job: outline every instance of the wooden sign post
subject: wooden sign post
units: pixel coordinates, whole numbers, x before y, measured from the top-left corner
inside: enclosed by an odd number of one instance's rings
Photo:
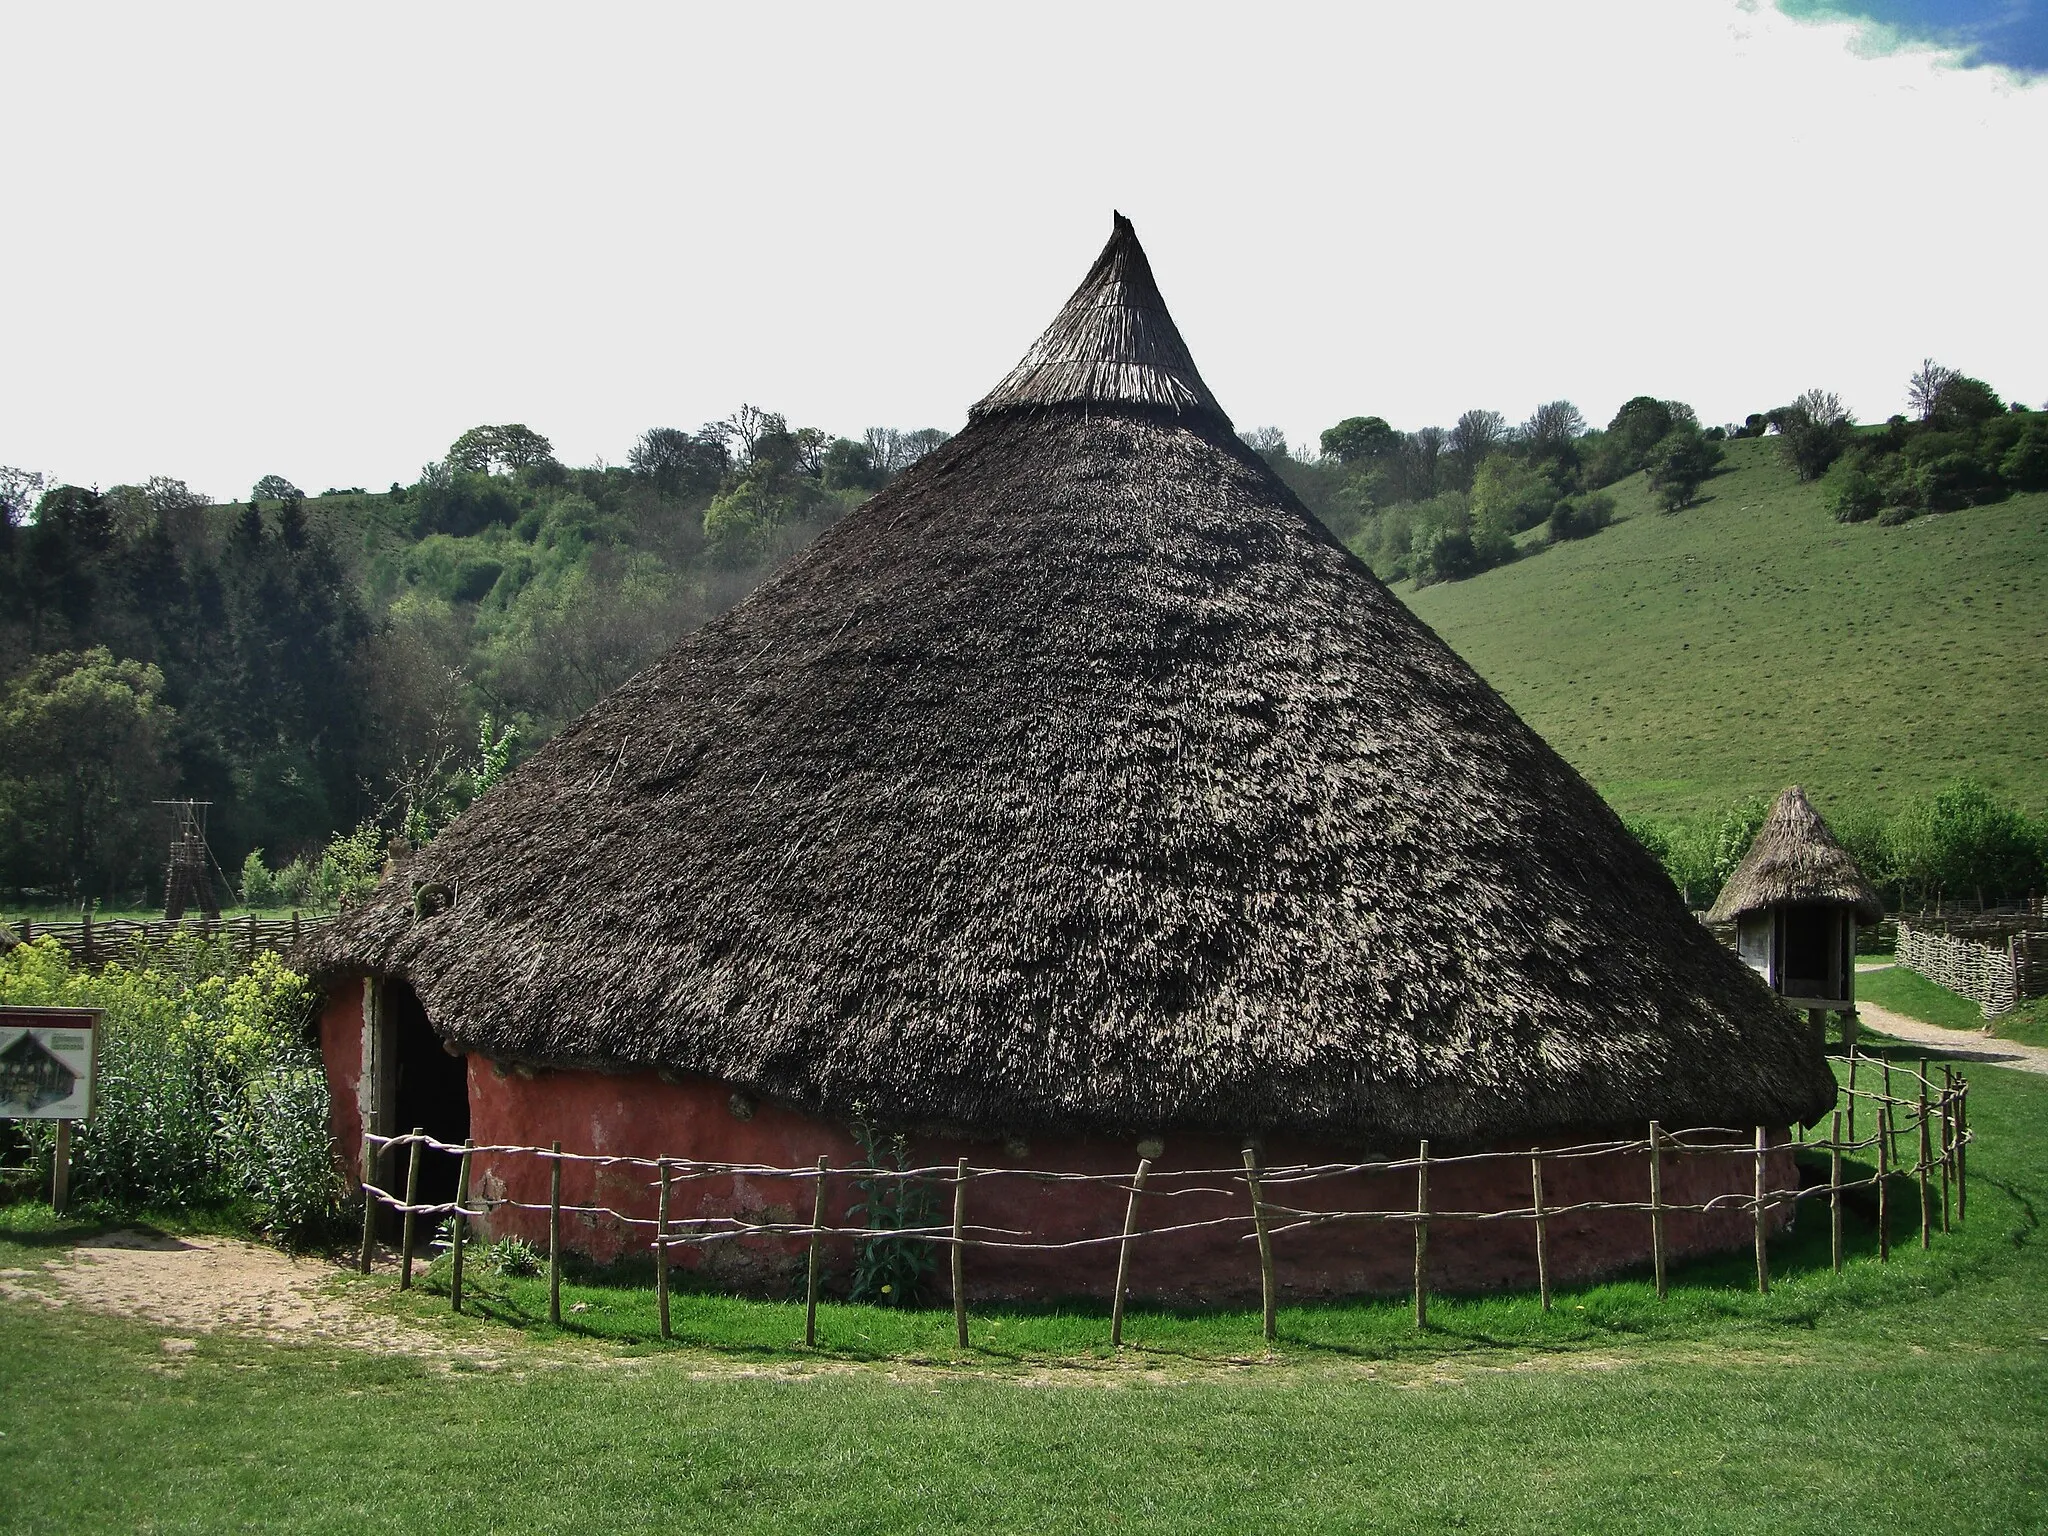
[[[87,1119],[92,1112],[96,1086],[98,1049],[103,1013],[100,1009],[49,1007],[0,1007],[0,1118],[51,1120],[56,1122],[51,1194],[53,1209],[61,1213],[69,1206],[72,1122]]]

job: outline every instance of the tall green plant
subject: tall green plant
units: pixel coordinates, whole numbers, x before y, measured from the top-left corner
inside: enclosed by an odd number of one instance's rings
[[[848,1212],[872,1231],[898,1232],[932,1226],[937,1216],[937,1197],[929,1180],[900,1176],[911,1167],[909,1140],[902,1132],[885,1132],[867,1107],[857,1105],[852,1129],[862,1154],[864,1175],[854,1182],[861,1197]],[[862,1239],[850,1289],[850,1300],[893,1306],[916,1305],[937,1259],[936,1247],[927,1241],[901,1236]]]
[[[106,1011],[93,1116],[77,1126],[71,1153],[74,1187],[80,1198],[117,1211],[246,1203],[257,1225],[287,1241],[317,1236],[338,1218],[345,1198],[327,1136],[328,1092],[320,1058],[306,1035],[315,996],[306,982],[269,953],[244,962],[227,942],[187,936],[96,972],[75,967],[53,939],[19,946],[0,958],[0,1004],[93,1007]],[[26,1133],[32,1152],[47,1160],[53,1136],[48,1123],[31,1122]]]

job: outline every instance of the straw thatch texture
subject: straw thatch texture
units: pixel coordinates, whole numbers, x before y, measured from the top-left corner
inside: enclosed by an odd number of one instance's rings
[[[1881,899],[1862,873],[1854,858],[1841,846],[1797,784],[1786,789],[1774,803],[1770,815],[1720,893],[1709,915],[1709,922],[1728,922],[1747,912],[1784,904],[1821,904],[1854,907],[1860,923],[1877,923],[1884,915]]]
[[[1129,221],[1116,213],[1111,240],[1067,303],[1017,366],[970,413],[970,420],[1007,407],[1112,403],[1154,407],[1176,415],[1201,416],[1229,430],[1229,419],[1204,383],[1158,289],[1148,261]]]
[[[1342,549],[1218,417],[1089,401],[1055,407],[990,408],[730,613],[696,632],[565,731],[419,856],[412,877],[455,886],[453,910],[418,921],[405,889],[387,889],[315,942],[318,969],[406,977],[451,1042],[498,1057],[603,1068],[650,1064],[706,1074],[827,1114],[864,1102],[899,1122],[981,1129],[1323,1131],[1358,1139],[1483,1139],[1592,1123],[1781,1124],[1821,1113],[1835,1088],[1817,1046],[1688,914],[1661,871],[1596,795],[1484,682]]]

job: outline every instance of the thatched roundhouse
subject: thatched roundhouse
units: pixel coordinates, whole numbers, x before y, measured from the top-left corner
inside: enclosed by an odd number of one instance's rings
[[[1876,923],[1882,918],[1882,902],[1851,854],[1840,844],[1798,785],[1783,791],[1708,915],[1710,923],[1735,923],[1738,955],[1780,996],[1811,1011],[1853,1014],[1855,925]]]
[[[310,959],[332,990],[322,1027],[343,1157],[365,1125],[590,1151],[845,1166],[859,1110],[910,1132],[918,1160],[1128,1173],[1141,1140],[1163,1139],[1165,1166],[1228,1166],[1253,1136],[1271,1161],[1538,1143],[1665,1124],[1790,1127],[1833,1102],[1827,1065],[1752,976],[1690,917],[1667,879],[1589,786],[1319,524],[1234,430],[1196,369],[1126,220],[1050,328],[956,436],[840,523],[737,608],[697,631],[559,735],[315,945]],[[1404,1235],[1340,1224],[1280,1245],[1281,1278],[1299,1294],[1398,1287],[1408,1266]],[[980,1219],[1057,1238],[1115,1229],[1122,1198],[1101,1187],[1008,1182],[976,1208]],[[1257,1285],[1242,1242],[1199,1235],[1138,1252],[1134,1291],[1224,1297]],[[1490,1222],[1432,1238],[1439,1284],[1484,1286],[1530,1275],[1528,1231]],[[1104,1264],[1055,1255],[975,1259],[969,1281],[988,1292],[1105,1292]],[[1559,1272],[1608,1269],[1646,1252],[1647,1222],[1586,1219],[1552,1237]],[[688,1186],[699,1211],[787,1209],[791,1194],[742,1179]],[[1526,1205],[1527,1167],[1510,1170],[1446,1183],[1445,1201]],[[1641,1161],[1576,1165],[1581,1197],[1644,1183]],[[1747,1167],[1701,1160],[1666,1188],[1744,1189]],[[1680,1247],[1742,1242],[1748,1218],[1673,1229]],[[640,1173],[578,1192],[647,1205]],[[601,1255],[629,1240],[599,1220],[574,1238]],[[1351,1188],[1328,1198],[1402,1205],[1413,1192]],[[536,1188],[509,1165],[484,1169],[486,1188]],[[414,901],[420,883],[444,887],[453,904]]]

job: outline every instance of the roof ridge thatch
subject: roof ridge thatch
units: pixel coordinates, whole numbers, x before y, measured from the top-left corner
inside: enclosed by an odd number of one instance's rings
[[[419,853],[410,875],[460,892],[453,908],[423,920],[396,879],[313,943],[318,974],[373,973],[407,979],[453,1047],[547,1066],[699,1073],[813,1113],[844,1115],[858,1102],[895,1123],[1010,1131],[1297,1131],[1379,1146],[1414,1136],[1476,1141],[1617,1123],[1780,1125],[1821,1114],[1835,1088],[1817,1043],[1687,911],[1662,871],[1590,787],[1304,508],[1217,412],[1093,397],[986,410],[729,612],[702,627],[559,734]],[[1123,224],[1111,252],[1132,284],[1143,257]]]
[[[1840,844],[1798,784],[1781,792],[1765,822],[1717,898],[1708,918],[1712,922],[1728,922],[1747,912],[1782,904],[1829,904],[1854,906],[1859,922],[1876,923],[1883,915],[1882,901],[1851,854]]]
[[[1130,220],[1115,212],[1112,235],[1084,279],[1045,331],[1004,379],[969,411],[970,420],[1007,408],[1082,404],[1151,406],[1182,416],[1208,415],[1229,431],[1231,423],[1202,378],[1164,302]]]

